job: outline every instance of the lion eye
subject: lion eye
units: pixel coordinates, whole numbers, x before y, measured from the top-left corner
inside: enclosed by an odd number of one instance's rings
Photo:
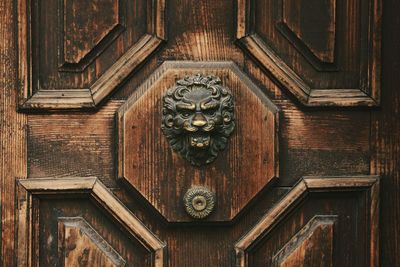
[[[186,118],[188,118],[191,114],[191,112],[189,111],[183,110],[185,111],[181,111],[181,115]]]
[[[206,115],[213,116],[216,114],[216,109],[207,109],[203,111]]]

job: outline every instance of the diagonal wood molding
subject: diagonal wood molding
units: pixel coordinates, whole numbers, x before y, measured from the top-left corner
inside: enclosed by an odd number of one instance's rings
[[[36,34],[32,20],[33,6],[35,0],[18,0],[17,10],[18,20],[17,28],[18,32],[18,59],[19,101],[19,110],[23,111],[38,110],[64,110],[93,109],[123,82],[127,79],[130,73],[142,65],[149,56],[166,40],[164,15],[165,9],[165,0],[152,1],[152,5],[148,19],[148,32],[142,35],[140,39],[135,43],[120,57],[96,80],[87,88],[68,88],[62,89],[58,88],[46,89],[40,88],[40,84],[38,76],[38,60],[37,56],[33,56],[35,47],[34,39],[39,37],[33,35]]]
[[[256,26],[258,22],[256,15],[257,4],[255,0],[237,0],[237,21],[236,34],[237,44],[245,51],[262,67],[275,78],[278,83],[282,85],[296,97],[303,104],[307,106],[375,106],[380,105],[381,69],[381,32],[382,0],[368,0],[362,1],[363,8],[368,10],[362,12],[362,19],[367,21],[369,26],[362,29],[362,32],[357,34],[362,35],[360,48],[355,53],[361,53],[353,56],[360,56],[359,68],[360,78],[357,86],[352,86],[336,88],[314,88],[307,82],[307,78],[298,73],[283,59],[272,45],[275,45],[274,40],[268,40],[258,32]],[[281,10],[273,8],[268,8],[270,17],[276,16]],[[297,42],[291,42],[298,51],[305,46],[299,46]],[[337,21],[336,15],[332,17],[331,28]],[[279,32],[280,19],[278,19],[276,36]],[[278,4],[278,1],[272,1],[273,4],[269,3],[270,7]],[[318,66],[316,68],[317,72],[325,73]],[[303,50],[299,53],[306,54]],[[354,24],[350,27],[356,27]],[[341,70],[336,68],[335,71]]]
[[[369,203],[367,204],[369,217],[368,220],[370,226],[368,235],[370,239],[367,246],[369,247],[369,261],[372,266],[378,266],[379,243],[378,240],[379,218],[379,176],[351,176],[347,177],[304,177],[275,207],[262,217],[263,218],[235,243],[236,259],[236,267],[245,267],[249,266],[249,250],[269,233],[282,221],[284,217],[292,211],[300,201],[306,199],[309,194],[313,192],[332,192],[355,191],[364,191]]]
[[[95,177],[73,177],[69,178],[59,178],[61,179],[49,178],[21,179],[17,181],[17,190],[18,194],[17,209],[18,218],[17,227],[17,266],[31,266],[33,254],[32,247],[34,242],[33,237],[34,228],[33,223],[33,213],[32,209],[34,199],[39,196],[59,194],[61,196],[71,194],[86,194],[92,199],[101,207],[108,212],[109,215],[150,251],[153,253],[153,263],[155,267],[160,267],[164,266],[166,255],[166,244],[163,242],[153,233],[130,211],[120,202],[112,192]]]

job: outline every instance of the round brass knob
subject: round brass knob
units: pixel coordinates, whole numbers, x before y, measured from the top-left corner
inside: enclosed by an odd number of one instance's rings
[[[185,194],[183,199],[186,212],[192,217],[196,219],[201,219],[205,218],[210,215],[214,208],[215,204],[215,194],[205,187],[201,186],[196,186],[189,189]]]

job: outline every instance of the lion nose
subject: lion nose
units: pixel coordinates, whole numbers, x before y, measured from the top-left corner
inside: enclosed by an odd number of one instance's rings
[[[192,124],[197,127],[201,127],[207,124],[207,122],[204,116],[200,113],[196,113],[193,119]]]

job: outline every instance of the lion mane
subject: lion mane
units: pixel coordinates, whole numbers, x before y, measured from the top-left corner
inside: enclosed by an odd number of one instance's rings
[[[226,146],[229,138],[235,127],[233,96],[229,89],[222,86],[220,78],[213,76],[204,76],[201,74],[191,76],[187,76],[182,79],[177,81],[176,86],[169,88],[163,98],[162,119],[161,128],[173,150],[186,159],[193,165],[199,166],[213,162],[217,158],[219,151],[223,151]],[[193,99],[193,94],[201,94],[217,103],[217,107],[211,114],[203,110],[196,110],[204,120],[204,125],[200,127],[193,126],[194,115],[182,114],[176,105],[180,103],[195,103],[197,99]],[[197,146],[203,146],[200,148],[190,144],[198,141]],[[201,104],[196,103],[197,107]]]

